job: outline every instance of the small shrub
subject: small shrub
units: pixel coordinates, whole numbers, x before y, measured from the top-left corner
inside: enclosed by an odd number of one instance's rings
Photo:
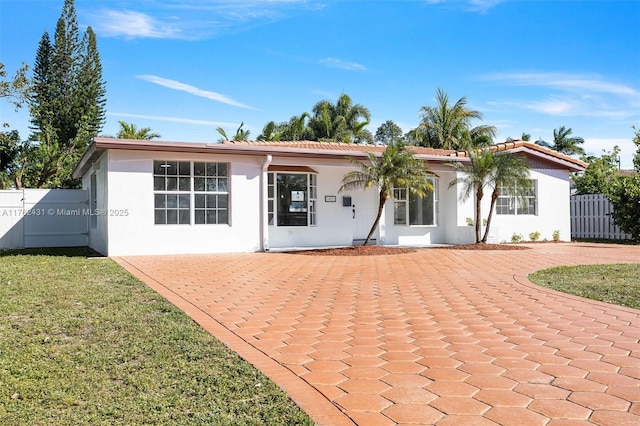
[[[523,239],[523,238],[522,234],[517,233],[513,233],[511,239],[512,243],[518,243],[522,241]]]
[[[486,227],[488,222],[488,219],[484,218],[482,221],[483,226]]]
[[[554,230],[552,236],[553,241],[556,242],[560,241],[560,231],[558,230]]]
[[[534,242],[539,240],[541,235],[542,234],[538,231],[534,231],[529,234],[529,239]]]
[[[471,217],[468,217],[465,219],[467,226],[474,226],[474,221]]]

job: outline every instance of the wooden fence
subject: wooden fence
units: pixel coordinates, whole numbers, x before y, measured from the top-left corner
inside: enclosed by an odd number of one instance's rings
[[[572,195],[570,205],[571,229],[571,239],[601,239],[618,240],[631,239],[632,236],[623,232],[615,225],[612,217],[613,207],[609,200],[602,194],[594,194],[590,195]]]

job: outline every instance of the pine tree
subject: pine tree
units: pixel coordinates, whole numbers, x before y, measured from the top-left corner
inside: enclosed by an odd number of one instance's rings
[[[72,179],[71,173],[77,161],[87,147],[91,137],[96,136],[104,123],[105,105],[105,84],[102,79],[102,67],[98,52],[95,35],[90,26],[80,41],[77,19],[73,0],[65,0],[61,16],[57,22],[53,46],[46,31],[41,39],[36,58],[34,70],[34,92],[30,101],[33,129],[31,137],[34,147],[26,166],[25,183],[36,187],[74,187],[80,184]]]
[[[86,31],[82,44],[82,51],[80,63],[80,70],[78,78],[78,108],[83,112],[82,121],[82,126],[79,130],[85,138],[97,135],[105,122],[106,86],[102,78],[102,66],[97,47],[96,37],[90,25]]]
[[[36,105],[40,108],[31,108],[31,114],[32,118],[31,122],[34,126],[34,130],[42,129],[51,124],[51,111],[53,99],[55,98],[55,92],[52,80],[52,65],[51,61],[52,53],[52,47],[48,32],[45,31],[40,40],[36,55],[34,67],[34,73],[32,81],[33,89],[30,100],[32,106]]]
[[[637,127],[633,126],[632,127],[635,133],[633,139],[632,139],[637,148],[636,152],[634,153],[633,160],[634,168],[636,172],[640,173],[640,128],[635,128]]]

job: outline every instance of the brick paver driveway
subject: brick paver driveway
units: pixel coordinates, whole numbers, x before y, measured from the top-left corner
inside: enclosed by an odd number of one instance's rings
[[[525,277],[530,271],[561,264],[640,262],[640,246],[549,244],[531,245],[531,251],[475,251],[427,249],[395,256],[348,257],[307,256],[289,253],[263,253],[224,255],[131,257],[116,259],[280,385],[319,425],[353,425],[432,424],[443,425],[640,425],[640,311],[564,295],[532,285]]]

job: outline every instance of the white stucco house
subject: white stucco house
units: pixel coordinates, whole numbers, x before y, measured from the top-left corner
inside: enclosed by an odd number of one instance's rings
[[[354,167],[349,158],[365,159],[367,152],[382,154],[384,146],[313,142],[229,142],[212,144],[95,138],[74,170],[74,177],[82,179],[84,189],[88,189],[90,206],[89,246],[106,255],[184,254],[261,251],[301,247],[346,246],[365,238],[375,218],[378,194],[375,189],[338,193],[342,178]],[[433,179],[434,191],[421,199],[408,194],[405,188],[394,190],[395,199],[387,202],[380,224],[374,235],[376,244],[425,246],[437,244],[461,244],[474,242],[474,229],[466,222],[474,216],[473,199],[461,201],[459,185],[448,187],[457,175],[449,163],[469,161],[464,152],[412,147],[417,158],[424,160],[435,175]],[[525,236],[534,231],[540,232],[542,239],[551,239],[554,231],[559,231],[562,240],[570,239],[570,173],[584,170],[586,163],[528,142],[515,141],[495,145],[495,149],[508,151],[525,156],[531,167],[530,177],[535,187],[524,206],[506,196],[499,199],[491,226],[490,242],[510,241],[514,232]],[[482,212],[486,218],[490,199],[487,195]]]

